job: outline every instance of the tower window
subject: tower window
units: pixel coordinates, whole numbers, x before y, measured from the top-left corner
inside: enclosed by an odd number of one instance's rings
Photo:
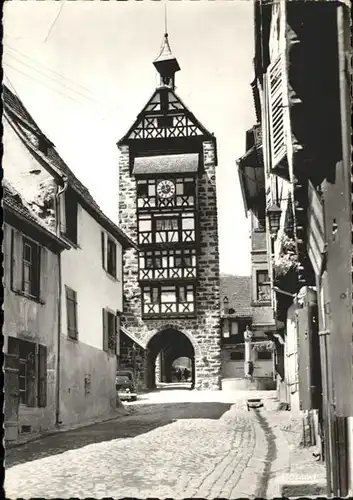
[[[162,116],[157,118],[158,127],[161,128],[168,128],[173,127],[173,117],[171,116]]]
[[[163,285],[155,285],[153,286],[146,286],[142,288],[143,292],[143,317],[162,315],[178,315],[193,314],[195,309],[195,285],[173,285],[169,286]]]

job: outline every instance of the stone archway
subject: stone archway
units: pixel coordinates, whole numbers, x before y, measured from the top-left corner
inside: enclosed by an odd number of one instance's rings
[[[155,365],[158,354],[162,353],[163,363],[161,367],[162,373],[162,379],[167,382],[171,382],[172,366],[174,360],[180,357],[186,357],[192,359],[192,383],[194,386],[195,380],[195,371],[194,367],[195,363],[195,351],[192,343],[186,335],[177,329],[169,327],[155,334],[149,341],[147,345],[146,387],[152,389],[156,387],[156,380]]]

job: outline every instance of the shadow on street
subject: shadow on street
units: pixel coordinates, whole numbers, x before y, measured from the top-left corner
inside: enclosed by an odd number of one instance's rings
[[[148,405],[142,405],[134,409],[135,413],[131,415],[120,417],[111,421],[96,424],[65,432],[61,432],[6,450],[5,455],[5,467],[8,468],[18,464],[80,448],[90,444],[119,439],[132,438],[151,431],[156,428],[167,425],[178,419],[218,419],[230,408],[232,404],[211,402],[199,403],[172,403]]]

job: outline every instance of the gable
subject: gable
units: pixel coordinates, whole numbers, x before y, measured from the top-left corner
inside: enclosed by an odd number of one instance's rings
[[[132,126],[124,137],[119,141],[118,145],[138,139],[165,139],[178,138],[199,137],[205,139],[214,138],[188,109],[171,88],[161,88],[156,90]]]

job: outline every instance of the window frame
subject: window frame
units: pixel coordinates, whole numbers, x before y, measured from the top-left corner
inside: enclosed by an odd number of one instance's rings
[[[17,361],[18,367],[18,399],[21,406],[41,408],[47,406],[47,392],[48,388],[47,379],[47,346],[16,337],[8,336],[8,343],[7,354],[14,356]],[[25,375],[22,377],[20,367],[22,364],[25,369]],[[21,379],[23,379],[25,387],[23,391],[21,388]],[[30,365],[32,370],[27,369]]]
[[[118,341],[117,337],[118,335],[118,320],[117,313],[107,307],[102,309],[103,323],[103,350],[109,354],[117,354]]]
[[[117,279],[117,245],[114,239],[112,238],[108,235],[107,238],[107,249],[106,247],[107,255],[107,268],[106,270],[109,275],[116,279]],[[111,255],[110,250],[112,253],[112,254]],[[113,254],[112,258],[111,256]]]
[[[256,283],[256,301],[259,302],[271,302],[271,289],[270,287],[271,283],[268,270],[266,269],[256,269],[256,275],[255,273]],[[269,296],[266,298],[261,298],[260,295],[260,286],[261,286],[266,284],[269,288]],[[267,275],[267,280],[259,281],[259,277],[261,274],[266,275]]]
[[[194,283],[179,283],[177,284],[158,284],[146,285],[141,287],[141,299],[142,317],[159,316],[167,316],[167,317],[175,315],[180,317],[187,316],[196,316],[196,287]],[[175,301],[162,301],[163,292],[168,290],[175,293]],[[192,303],[192,311],[180,311],[181,307]],[[157,306],[157,311],[146,312],[146,305],[153,309],[153,306]],[[163,305],[166,309],[175,306],[175,310],[167,311],[162,311]],[[182,289],[186,300],[181,301],[181,291]],[[189,293],[192,293],[192,300],[188,300]],[[145,299],[147,295],[149,298],[147,303]]]
[[[40,267],[41,261],[41,246],[37,243],[22,235],[22,249],[21,254],[22,258],[21,267],[21,290],[24,295],[38,300],[40,299],[41,285],[41,271]],[[27,291],[25,285],[27,283],[25,280],[25,269],[26,265],[30,271],[31,277],[28,282],[30,285],[30,291]],[[26,246],[31,248],[31,261],[25,260],[25,250]]]
[[[257,355],[256,357],[258,361],[272,361],[273,357],[273,355],[272,351],[268,351],[265,350],[261,351],[257,351]],[[263,358],[260,356],[264,354],[269,355],[267,358],[266,356]]]

